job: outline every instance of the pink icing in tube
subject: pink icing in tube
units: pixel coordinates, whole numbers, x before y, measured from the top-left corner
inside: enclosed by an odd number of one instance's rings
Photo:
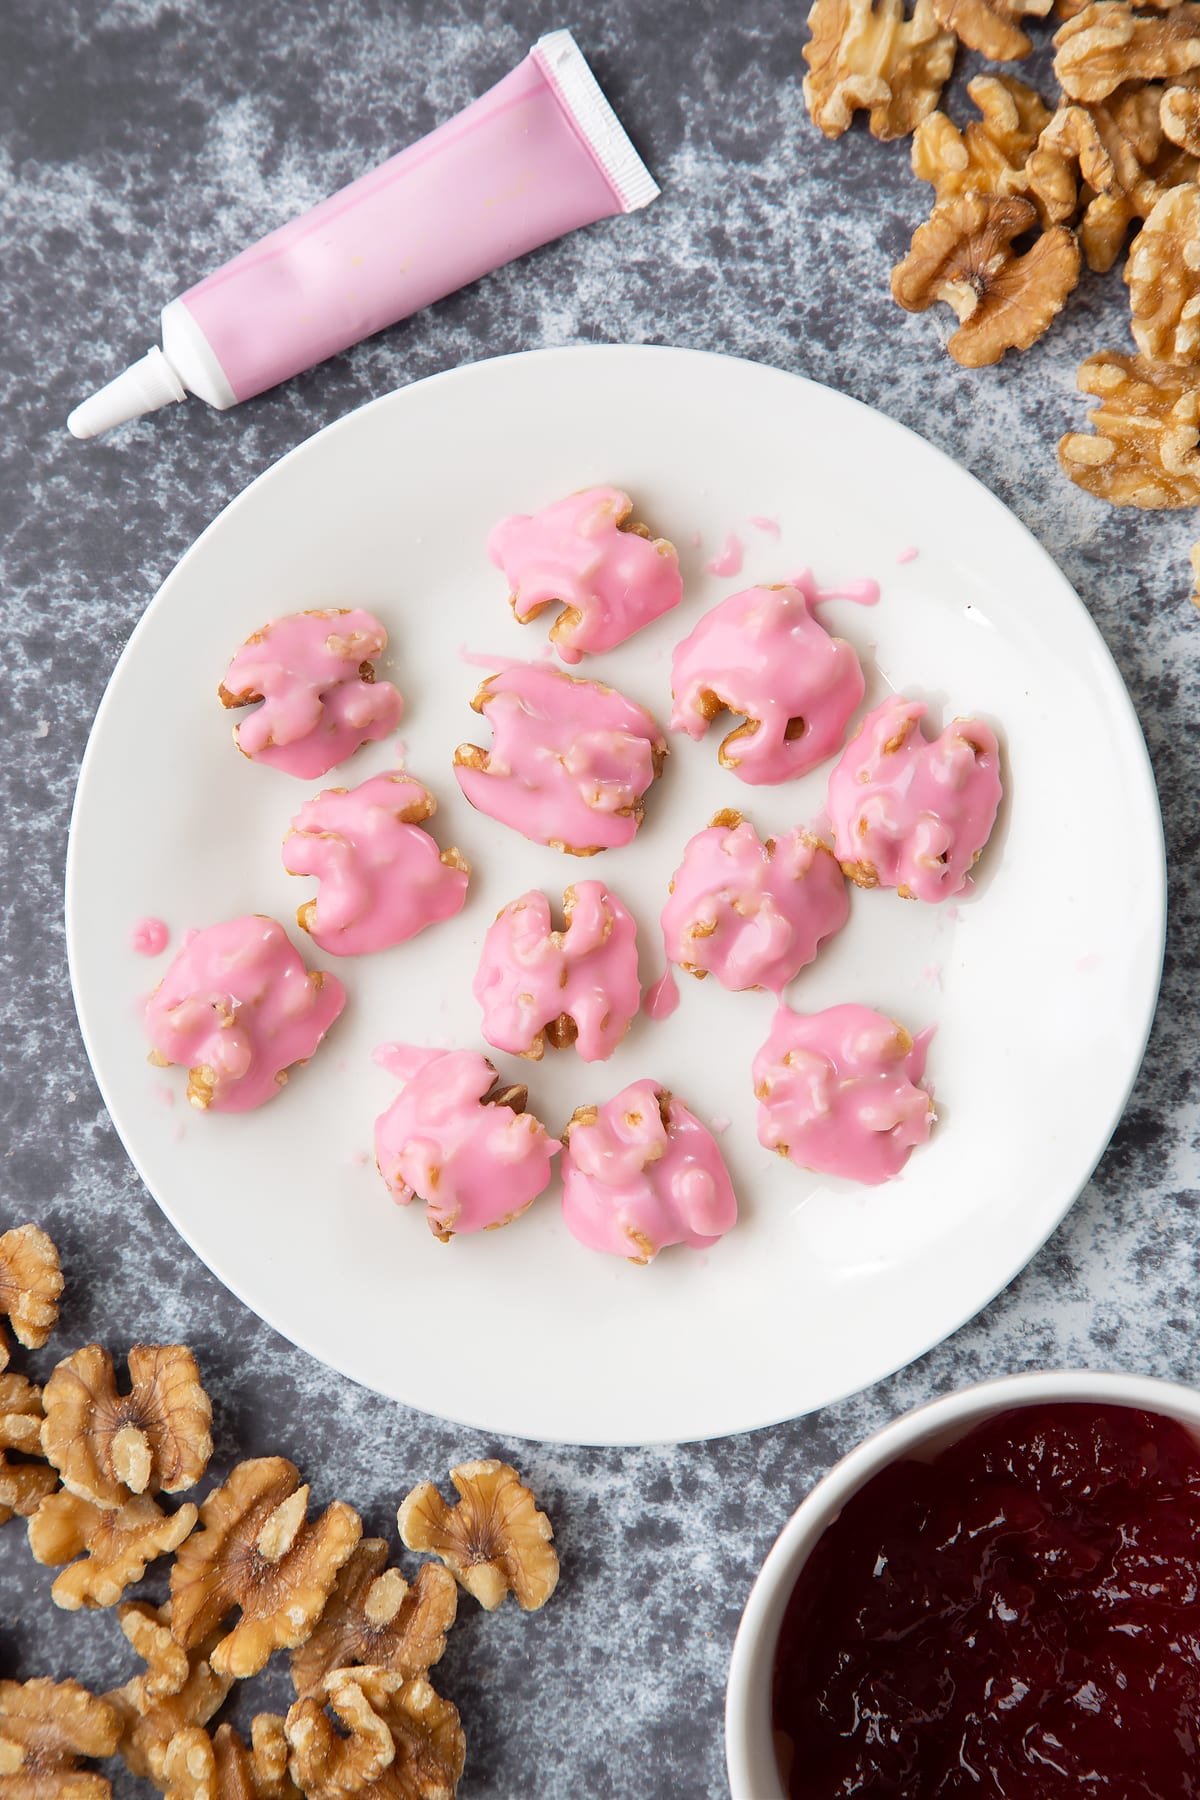
[[[563,662],[577,664],[584,654],[612,649],[680,602],[682,587],[675,546],[628,522],[633,503],[627,494],[610,486],[581,491],[532,515],[514,515],[499,522],[489,537],[488,554],[509,581],[511,605],[518,622],[529,623],[547,608],[560,604],[563,609],[550,628],[550,638]]]
[[[169,929],[162,920],[154,917],[145,917],[136,922],[130,935],[130,946],[135,953],[149,957],[154,957],[162,953],[169,940]]]
[[[231,709],[260,703],[234,729],[235,744],[247,758],[273,766],[302,779],[318,779],[367,743],[385,737],[397,726],[404,703],[392,683],[374,680],[373,661],[387,645],[387,632],[366,610],[342,608],[306,611],[273,620],[249,638],[232,660],[218,691],[222,704]]]
[[[145,1007],[145,1025],[152,1047],[150,1060],[160,1066],[178,1064],[189,1068],[187,1098],[196,1109],[239,1113],[273,1098],[288,1079],[288,1070],[311,1057],[346,1003],[343,987],[331,974],[309,971],[279,923],[263,915],[250,915],[187,934],[182,947]]]
[[[623,904],[598,881],[584,881],[564,890],[565,929],[554,930],[547,896],[534,889],[504,908],[488,931],[472,989],[483,1010],[483,1037],[496,1048],[540,1061],[547,1038],[555,1049],[574,1045],[583,1061],[607,1060],[623,1038],[641,1002],[635,923]]]
[[[457,848],[442,851],[420,824],[437,810],[433,796],[419,783],[400,773],[383,773],[350,790],[330,789],[309,800],[295,817],[283,844],[283,862],[289,874],[316,876],[321,884],[318,898],[304,903],[297,911],[297,921],[328,954],[360,955],[402,944],[429,925],[454,917],[465,904],[470,868]]]
[[[835,836],[835,851],[847,876],[859,886],[895,888],[901,897],[936,902],[970,890],[969,874],[990,834],[1002,794],[997,741],[989,727],[977,720],[957,719],[930,743],[920,728],[927,706],[895,695],[868,714],[830,776],[827,805]]]
[[[222,410],[271,387],[545,243],[594,221],[644,206],[658,193],[569,32],[559,30],[543,37],[519,67],[450,121],[305,214],[279,228],[170,303],[162,315],[163,343],[72,413],[67,425],[83,439],[193,393]]]
[[[731,595],[706,614],[675,650],[670,674],[674,706],[670,727],[698,740],[721,711],[744,715],[746,722],[727,735],[718,753],[721,764],[750,784],[775,784],[803,774],[841,749],[848,723],[866,688],[857,656],[847,641],[831,637],[811,614],[809,597],[794,585],[750,588]]]
[[[428,1226],[439,1239],[501,1227],[521,1215],[549,1183],[552,1157],[560,1148],[534,1116],[524,1111],[525,1089],[498,1090],[495,1068],[478,1052],[457,1050],[431,1054],[412,1072],[396,1100],[375,1123],[375,1155],[382,1178],[398,1203],[407,1205],[415,1198],[425,1201]]]
[[[849,898],[841,868],[828,847],[800,827],[782,837],[761,843],[752,825],[735,812],[718,814],[712,825],[689,840],[661,916],[666,956],[699,978],[711,973],[730,992],[764,987],[778,994],[800,969],[813,961],[822,942],[843,928],[849,916]]]
[[[844,1004],[807,1016],[779,1007],[768,1039],[752,1061],[754,1091],[759,1102],[757,1130],[760,1143],[804,1168],[876,1186],[901,1171],[915,1146],[927,1141],[935,1116],[931,1095],[920,1085],[932,1030],[915,1037],[886,1016],[860,1005]]]
[[[563,1164],[563,1219],[572,1234],[590,1248],[646,1265],[666,1246],[680,1244],[707,1249],[737,1222],[737,1201],[724,1161],[713,1136],[680,1101],[647,1078],[627,1087],[602,1106],[577,1109],[566,1131]]]
[[[471,704],[493,726],[494,744],[490,753],[468,743],[455,750],[455,773],[464,794],[477,809],[520,832],[529,839],[581,857],[631,842],[643,817],[643,796],[660,772],[666,753],[665,739],[651,715],[607,685],[582,680],[551,667],[529,663],[512,665],[483,683]]]

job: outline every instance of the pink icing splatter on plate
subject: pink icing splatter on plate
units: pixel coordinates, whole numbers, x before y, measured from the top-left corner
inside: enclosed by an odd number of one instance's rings
[[[841,868],[828,847],[802,828],[761,843],[753,826],[736,812],[724,812],[688,842],[661,916],[666,956],[699,978],[711,973],[730,992],[763,987],[777,993],[816,956],[821,943],[843,928],[849,916],[849,897]]]
[[[289,1069],[310,1059],[346,1003],[342,984],[331,974],[308,970],[280,923],[261,915],[250,915],[186,934],[183,945],[145,1006],[145,1025],[152,1047],[151,1062],[188,1067],[187,1099],[198,1110],[242,1113],[273,1098],[287,1080]]]
[[[160,919],[148,916],[138,920],[132,929],[130,936],[130,947],[135,953],[148,957],[154,957],[162,953],[169,941],[169,931],[167,925]]]
[[[932,742],[925,738],[920,724],[927,711],[925,704],[894,695],[867,715],[830,776],[827,805],[834,830],[835,850],[848,877],[861,887],[893,887],[902,897],[934,902],[969,891],[969,872],[989,838],[1002,794],[997,741],[989,727],[977,720],[957,719]]]
[[[831,637],[813,616],[808,597],[795,585],[747,588],[718,603],[674,650],[671,681],[674,704],[670,727],[699,740],[721,710],[743,715],[746,722],[726,736],[719,751],[719,762],[749,784],[775,784],[803,774],[841,749],[848,723],[866,688],[855,650],[843,640]]]
[[[452,1050],[419,1057],[396,1100],[375,1122],[375,1156],[382,1178],[399,1205],[419,1199],[425,1202],[427,1224],[438,1239],[502,1227],[523,1213],[550,1182],[552,1156],[561,1149],[536,1117],[524,1111],[525,1089],[500,1087],[492,1064],[478,1051]]]
[[[564,663],[577,664],[583,654],[612,649],[680,602],[682,586],[675,547],[665,539],[651,539],[645,528],[629,522],[633,501],[618,488],[599,486],[572,495],[531,515],[514,515],[499,522],[488,539],[488,554],[508,579],[512,609],[519,623],[529,623],[552,605],[563,608],[550,628],[550,641]]]
[[[402,696],[390,682],[374,680],[373,660],[387,647],[387,631],[369,612],[341,608],[307,611],[272,620],[252,636],[235,655],[218,692],[226,708],[256,707],[234,727],[234,741],[244,755],[303,779],[317,779],[348,758],[365,743],[386,737],[398,724],[403,708]]]
[[[757,1132],[760,1143],[806,1169],[877,1186],[900,1172],[914,1147],[927,1141],[936,1116],[930,1094],[920,1085],[932,1030],[913,1036],[895,1021],[862,1005],[844,1004],[807,1016],[779,1007],[767,1040],[753,1060],[752,1073],[758,1108]]]
[[[562,900],[566,926],[555,930],[546,894],[533,889],[503,909],[488,931],[472,989],[483,1010],[482,1036],[495,1048],[540,1061],[547,1039],[555,1049],[573,1046],[584,1061],[606,1060],[621,1042],[641,1001],[635,923],[623,904],[599,881],[584,881],[566,889]]]
[[[680,1001],[680,992],[672,969],[668,966],[661,977],[647,991],[643,1005],[644,1015],[655,1022],[660,1022],[671,1016],[678,1008]]]
[[[841,598],[860,605],[873,606],[879,602],[881,595],[880,583],[870,578],[855,578],[827,587],[818,585],[811,569],[805,569],[789,579],[791,585],[803,592],[811,607]]]
[[[659,773],[666,754],[666,742],[652,715],[611,688],[534,663],[515,664],[484,682],[471,704],[493,727],[494,745],[490,753],[466,743],[455,751],[455,773],[464,794],[478,810],[517,830],[528,839],[579,856],[630,843],[643,817],[643,796]]]
[[[775,517],[763,515],[755,515],[750,518],[751,525],[761,532],[776,539],[781,536],[781,526],[779,520]]]
[[[736,1196],[715,1138],[683,1104],[648,1078],[631,1084],[602,1106],[579,1108],[567,1128],[563,1164],[563,1219],[572,1234],[590,1248],[646,1265],[666,1246],[680,1244],[707,1249],[737,1222]]]
[[[465,904],[470,866],[455,847],[442,851],[420,824],[436,812],[435,798],[418,782],[400,773],[383,773],[351,789],[331,788],[305,803],[284,839],[282,857],[288,873],[318,877],[320,894],[297,909],[298,923],[328,955],[362,955],[401,944],[428,926],[455,916]]]
[[[726,536],[721,551],[705,565],[708,572],[719,577],[730,577],[738,575],[742,569],[744,557],[744,546],[740,537],[731,530]]]
[[[903,548],[897,553],[896,560],[897,564],[905,564],[910,563],[918,558],[920,553],[918,548],[914,546],[908,546]]]

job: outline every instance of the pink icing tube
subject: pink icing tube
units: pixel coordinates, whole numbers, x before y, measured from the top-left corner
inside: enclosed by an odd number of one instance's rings
[[[171,302],[162,313],[162,343],[77,408],[67,421],[73,436],[86,439],[192,393],[221,410],[256,395],[569,231],[648,204],[659,191],[612,111],[569,31],[544,35],[519,67],[448,122],[311,210],[273,232]]]

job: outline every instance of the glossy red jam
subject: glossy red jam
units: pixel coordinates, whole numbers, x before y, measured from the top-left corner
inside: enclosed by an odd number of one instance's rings
[[[1119,1407],[1056,1405],[1011,1411],[986,1423],[929,1462],[905,1461],[885,1469],[851,1500],[812,1554],[788,1605],[775,1663],[774,1718],[781,1773],[792,1800],[894,1795],[907,1799],[1188,1800],[1200,1795],[1200,1446],[1186,1429],[1162,1418]]]

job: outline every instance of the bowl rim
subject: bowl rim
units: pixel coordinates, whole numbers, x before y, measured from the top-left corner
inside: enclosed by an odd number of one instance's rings
[[[733,1645],[726,1690],[725,1715],[726,1764],[732,1800],[787,1800],[775,1764],[770,1711],[770,1684],[778,1635],[788,1597],[810,1552],[846,1502],[872,1476],[899,1456],[944,1435],[947,1443],[990,1416],[1012,1408],[1053,1401],[1098,1401],[1161,1414],[1200,1429],[1200,1390],[1157,1376],[1066,1368],[1006,1374],[931,1399],[893,1419],[852,1448],[810,1489],[776,1538],[751,1587]]]

